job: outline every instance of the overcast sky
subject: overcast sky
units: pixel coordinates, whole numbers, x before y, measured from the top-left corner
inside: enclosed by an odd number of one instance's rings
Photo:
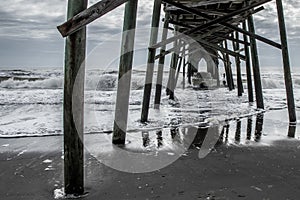
[[[59,67],[63,66],[64,54],[64,40],[55,27],[65,21],[66,9],[67,0],[53,0],[49,1],[41,0],[1,0],[0,5],[0,67]],[[99,19],[88,26],[88,51],[99,43],[114,34],[119,33],[122,29],[123,14],[124,6],[121,6],[112,12]],[[300,50],[300,0],[284,0],[285,17],[286,21],[291,62],[292,66],[299,66],[300,60],[298,55]],[[255,15],[255,22],[258,34],[279,42],[276,7],[275,3],[270,3],[265,6],[266,9]],[[262,67],[267,66],[281,66],[281,54],[279,50],[259,42],[259,50]],[[140,0],[138,10],[138,28],[146,28],[150,27],[153,0]],[[148,42],[149,36],[145,35],[143,40]],[[94,4],[97,0],[90,0],[90,5]]]

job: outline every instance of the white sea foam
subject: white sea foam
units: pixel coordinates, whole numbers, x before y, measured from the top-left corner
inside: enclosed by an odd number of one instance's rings
[[[1,71],[1,76],[7,76],[28,77],[24,80],[13,80],[13,78],[0,82],[0,105],[1,109],[0,118],[0,137],[55,135],[62,134],[62,125],[63,77],[62,72],[58,70],[51,71],[35,70],[37,71],[15,72]],[[133,71],[131,87],[132,87],[129,103],[129,117],[128,130],[134,130],[144,128],[148,129],[167,126],[184,124],[199,123],[205,118],[211,118],[222,120],[229,118],[235,118],[255,112],[255,105],[249,105],[247,101],[247,89],[243,97],[237,98],[236,91],[229,92],[226,88],[219,88],[218,90],[200,91],[196,91],[189,87],[183,91],[182,86],[182,76],[180,76],[175,93],[177,100],[176,102],[170,101],[165,95],[165,87],[167,79],[167,73],[164,74],[164,79],[162,95],[162,105],[159,111],[152,109],[153,103],[155,86],[153,86],[149,123],[145,125],[139,122],[140,118],[145,73]],[[113,126],[117,83],[117,72],[103,72],[95,70],[91,72],[87,71],[86,81],[85,104],[85,132],[90,133],[107,131],[111,131]],[[278,73],[265,73],[262,77],[265,104],[267,109],[279,109],[286,108],[286,97],[284,87],[284,80],[282,75]],[[300,87],[300,79],[298,74],[294,74],[295,99],[297,108],[299,108],[300,102],[300,90],[296,89]],[[33,77],[43,78],[43,80],[29,81]],[[89,114],[94,111],[95,117]]]

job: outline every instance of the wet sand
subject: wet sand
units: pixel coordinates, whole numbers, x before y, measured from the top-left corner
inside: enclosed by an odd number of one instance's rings
[[[261,135],[262,145],[255,145],[244,143],[231,142],[220,144],[207,156],[202,159],[198,158],[198,148],[190,148],[186,154],[170,165],[160,170],[148,173],[136,174],[120,172],[105,166],[87,152],[85,156],[85,184],[88,195],[83,199],[105,199],[109,200],[128,199],[224,199],[298,199],[300,194],[300,141],[293,138],[277,139],[265,145],[266,139],[271,132],[265,132]],[[15,139],[0,139],[0,175],[1,179],[0,192],[1,199],[24,199],[37,200],[54,198],[54,190],[63,187],[63,181],[62,136],[57,136],[47,137],[21,138]],[[266,128],[269,127],[273,114],[265,116],[265,131],[271,131]],[[240,140],[247,134],[242,128]],[[288,133],[284,131],[284,135]]]

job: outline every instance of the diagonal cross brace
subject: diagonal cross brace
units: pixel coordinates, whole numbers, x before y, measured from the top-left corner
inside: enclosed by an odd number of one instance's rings
[[[69,36],[71,34],[81,29],[88,24],[100,17],[111,11],[124,3],[128,1],[129,0],[103,0],[93,5],[87,9],[74,16],[64,23],[58,26],[57,28],[63,37]]]

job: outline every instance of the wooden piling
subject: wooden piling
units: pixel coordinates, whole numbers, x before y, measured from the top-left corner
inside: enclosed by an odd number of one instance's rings
[[[180,49],[176,48],[180,46],[180,42],[179,40],[175,40],[173,43],[173,48],[175,49],[173,53],[172,53],[170,65],[169,72],[168,82],[167,83],[166,94],[169,95],[169,99],[174,100],[175,80],[176,69],[177,67],[179,57],[178,53],[179,54]],[[178,26],[175,26],[174,29],[174,35],[177,35]],[[179,19],[178,18],[178,16],[175,16],[175,20]]]
[[[66,38],[65,53],[65,62],[64,85],[63,115],[64,141],[64,182],[65,194],[82,195],[84,192],[83,151],[83,118],[84,74],[84,63],[86,51],[86,29],[84,28],[72,34]],[[87,8],[87,0],[68,0],[68,9],[67,18],[69,19]],[[77,83],[76,88],[73,87],[77,76]],[[76,110],[72,109],[76,106]],[[76,95],[73,94],[75,91]]]
[[[235,56],[236,70],[237,82],[238,96],[242,96],[243,91],[243,87],[241,73],[241,67],[240,62],[241,64],[239,56]],[[238,51],[239,49],[239,42],[236,42],[232,41],[233,47],[235,51]],[[235,35],[233,34],[233,38],[236,37],[234,38],[238,40],[239,40],[239,33],[237,32],[235,32]]]
[[[252,81],[251,70],[250,57],[249,46],[247,45],[248,41],[248,36],[245,34],[243,34],[244,42],[245,42],[244,47],[245,55],[246,59],[245,62],[246,68],[247,80],[248,96],[248,100],[249,102],[253,102],[253,92]],[[243,25],[243,30],[247,31],[246,23],[244,20]]]
[[[186,79],[185,81],[186,66],[187,62],[186,64],[186,55],[185,54],[186,48],[184,45],[183,49],[183,53],[184,51],[183,56],[183,73],[182,71],[183,75],[183,83],[182,84],[184,90],[185,88],[185,83]]]
[[[127,127],[128,112],[130,91],[131,75],[133,59],[134,47],[135,30],[136,24],[137,4],[138,0],[130,0],[126,3],[124,15],[123,30],[121,49],[121,53],[119,67],[119,71],[116,102],[115,117],[113,131],[113,135],[112,142],[115,144],[125,144],[126,131]]]
[[[174,97],[175,83],[175,77],[176,67],[178,63],[178,56],[177,52],[173,52],[172,55],[171,60],[169,73],[169,77],[167,87],[167,92],[169,96],[169,99],[174,100],[175,96]],[[177,44],[177,42],[174,42],[174,46],[178,45]]]
[[[183,58],[182,54],[179,58],[179,60],[177,68],[176,76],[174,86],[174,88],[176,88],[178,81],[180,72],[183,59]]]
[[[228,77],[227,82],[229,89],[229,90],[233,90],[234,89],[234,85],[232,71],[231,64],[230,60],[229,55],[228,53],[225,53],[226,63],[227,63]],[[223,47],[228,50],[228,46],[227,41],[226,39],[224,42],[225,46]]]
[[[191,84],[192,84],[191,78],[193,74],[194,70],[194,69],[190,61],[188,59],[188,65],[187,63],[188,67],[187,72],[188,83]]]
[[[217,83],[217,87],[220,87],[220,75],[219,66],[218,53],[219,52],[215,51],[215,56],[216,56],[214,60],[215,65],[216,69],[216,73]]]
[[[257,108],[264,109],[263,95],[262,90],[261,79],[259,61],[256,41],[257,40],[251,37],[250,38],[251,55],[252,61],[252,65],[254,77],[254,80],[255,92]],[[254,22],[253,17],[251,14],[248,18],[248,28],[251,33],[255,34]]]
[[[164,44],[161,48],[160,53],[162,55],[159,59],[158,69],[157,73],[156,88],[154,105],[154,109],[159,109],[161,100],[161,96],[163,77],[163,73],[165,60],[165,56],[164,53],[166,49],[166,47]],[[165,14],[164,25],[163,24],[162,40],[163,40],[167,39],[169,22],[170,15],[169,12],[166,12]]]
[[[226,79],[227,86],[229,90],[232,90],[230,86],[229,88],[230,77],[228,68],[228,64],[225,53],[222,53],[223,57],[223,62],[225,71]]]
[[[287,102],[289,114],[289,118],[290,122],[294,122],[293,123],[297,121],[296,117],[295,104],[294,99],[293,86],[290,68],[289,56],[287,40],[287,36],[285,27],[285,23],[283,10],[282,1],[280,0],[276,0],[277,9],[278,19],[280,34],[282,50],[282,55],[284,71],[285,85],[286,88]]]
[[[148,116],[150,103],[151,93],[153,75],[155,58],[156,49],[154,48],[149,48],[148,53],[148,57],[146,73],[145,85],[144,89],[143,100],[141,116],[141,122],[145,122],[148,121]],[[161,10],[161,6],[162,0],[155,0],[154,3],[152,18],[151,31],[149,46],[150,46],[154,45],[157,41],[159,22]]]

